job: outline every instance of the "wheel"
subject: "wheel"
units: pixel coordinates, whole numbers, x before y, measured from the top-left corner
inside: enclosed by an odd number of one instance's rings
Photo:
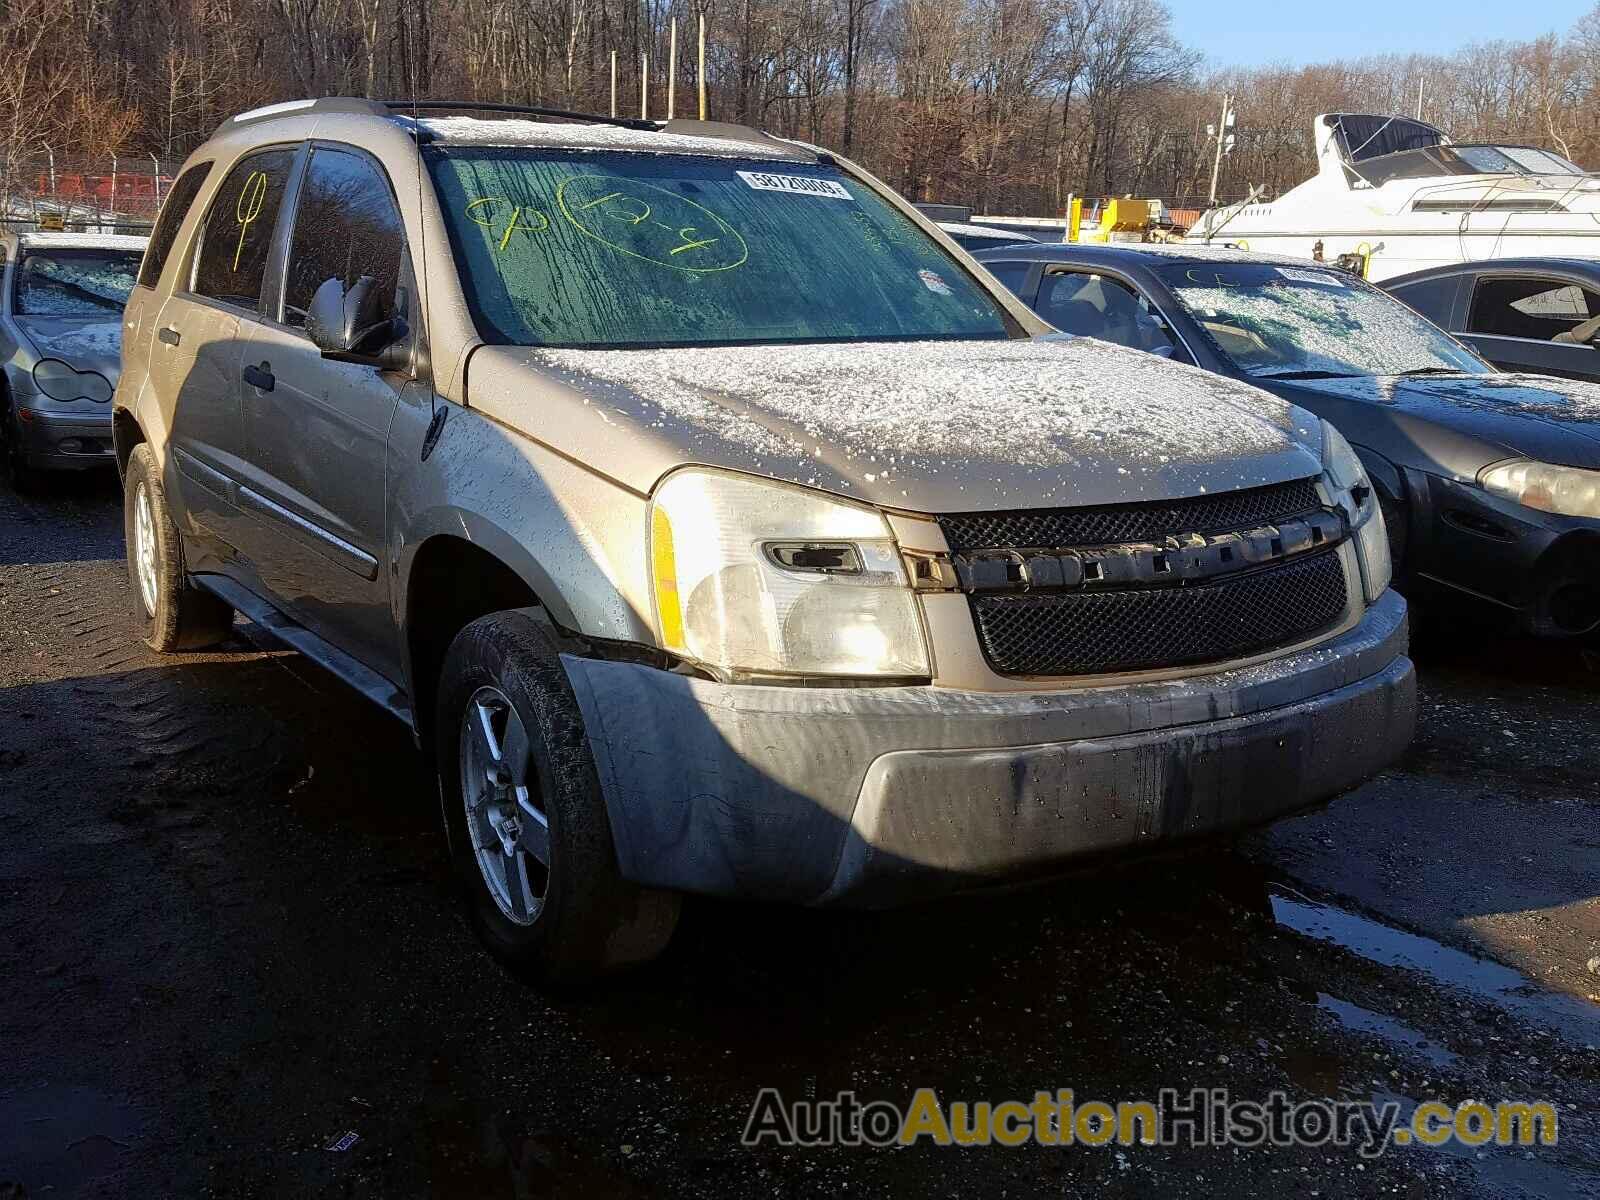
[[[158,653],[207,647],[226,639],[232,628],[233,611],[227,604],[191,585],[184,569],[181,540],[166,503],[159,470],[147,445],[139,444],[130,456],[124,480],[125,537],[135,620],[142,640]]]
[[[447,652],[438,690],[436,758],[451,857],[470,917],[478,936],[495,956],[534,982],[569,986],[656,957],[665,947],[677,923],[679,896],[638,887],[621,878],[602,794],[577,703],[559,659],[556,638],[538,610],[514,610],[483,617],[464,627]]]

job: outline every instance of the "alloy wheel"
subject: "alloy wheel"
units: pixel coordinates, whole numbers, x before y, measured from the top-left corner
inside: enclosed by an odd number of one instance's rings
[[[521,716],[501,689],[488,685],[474,692],[462,716],[460,734],[460,779],[467,826],[478,866],[491,897],[505,918],[521,926],[533,925],[543,907],[551,863],[551,843],[548,816],[542,804],[528,735]]]

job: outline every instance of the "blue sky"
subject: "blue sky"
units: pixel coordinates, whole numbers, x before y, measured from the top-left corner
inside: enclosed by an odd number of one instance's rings
[[[1309,3],[1305,0],[1206,0],[1166,0],[1173,13],[1175,31],[1182,42],[1205,53],[1213,64],[1224,66],[1285,62],[1300,64],[1383,53],[1447,53],[1469,43],[1501,39],[1529,40],[1548,32],[1564,33],[1594,6],[1594,0],[1562,0],[1540,5],[1530,14],[1530,6],[1489,0],[1344,0],[1339,4]]]

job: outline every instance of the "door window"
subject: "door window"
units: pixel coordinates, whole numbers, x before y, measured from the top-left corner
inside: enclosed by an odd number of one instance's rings
[[[987,262],[983,264],[1008,290],[1020,296],[1024,289],[1032,263],[1024,261],[1006,261],[1004,262]]]
[[[180,227],[210,171],[213,164],[207,162],[196,164],[183,173],[173,185],[163,203],[140,270],[138,284],[153,288],[157,283],[175,242]]]
[[[1569,340],[1563,337],[1600,314],[1600,294],[1567,281],[1535,278],[1502,278],[1481,280],[1474,295],[1469,324],[1472,333],[1540,340]]]
[[[193,292],[253,311],[257,311],[279,211],[296,153],[292,148],[255,153],[236,164],[222,184],[208,214],[195,273]]]
[[[321,148],[315,149],[300,195],[287,267],[282,321],[290,326],[303,326],[313,295],[326,280],[337,279],[347,290],[362,276],[371,276],[386,305],[384,319],[397,313],[404,239],[403,227],[387,178],[373,161],[356,153]]]
[[[1122,283],[1101,275],[1088,273],[1052,273],[1041,282],[1037,312],[1062,332],[1090,337],[1140,350],[1171,355],[1175,346],[1163,322],[1144,298]]]

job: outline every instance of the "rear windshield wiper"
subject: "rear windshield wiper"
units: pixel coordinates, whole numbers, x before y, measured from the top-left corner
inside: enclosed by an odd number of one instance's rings
[[[1284,380],[1307,379],[1353,378],[1352,374],[1318,369],[1306,369],[1274,372],[1263,372],[1257,373],[1252,377],[1260,379],[1279,379]]]

